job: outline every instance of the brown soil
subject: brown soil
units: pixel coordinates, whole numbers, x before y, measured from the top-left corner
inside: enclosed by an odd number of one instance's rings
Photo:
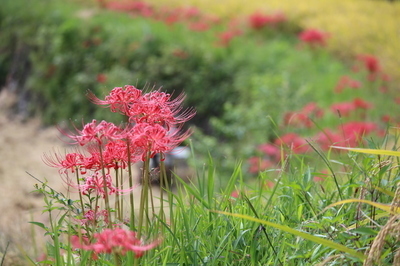
[[[6,114],[4,109],[0,111],[0,195],[1,199],[0,204],[0,259],[2,258],[8,244],[10,244],[5,257],[6,259],[4,265],[17,265],[21,263],[16,261],[17,255],[25,251],[31,253],[32,251],[30,247],[33,247],[32,227],[28,222],[33,220],[43,222],[47,220],[41,213],[44,204],[43,197],[36,193],[32,193],[35,184],[39,183],[28,174],[30,174],[43,181],[47,180],[56,190],[64,190],[56,169],[51,168],[43,163],[42,158],[44,152],[48,152],[59,144],[58,133],[57,129],[53,128],[42,128],[39,120],[34,120],[22,122],[17,118],[10,119]],[[34,232],[41,237],[44,232],[39,232],[39,229]]]

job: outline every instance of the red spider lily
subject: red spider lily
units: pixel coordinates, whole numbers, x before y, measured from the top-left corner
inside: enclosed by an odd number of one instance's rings
[[[145,94],[137,104],[131,106],[128,112],[128,115],[130,119],[130,122],[141,123],[159,124],[169,129],[170,127],[187,121],[195,115],[195,111],[192,109],[187,109],[182,112],[182,103],[185,97],[184,93],[180,95],[173,100],[171,100],[171,96],[170,94],[158,91],[156,91]]]
[[[76,129],[78,133],[77,135],[69,134],[63,132],[64,136],[65,135],[76,142],[71,144],[78,144],[82,146],[94,141],[99,144],[104,144],[104,140],[114,140],[124,138],[124,134],[123,130],[112,123],[103,120],[98,125],[97,122],[94,118],[92,122],[88,123],[84,126],[82,130]]]
[[[152,15],[153,13],[153,8],[148,4],[142,1],[113,1],[104,3],[102,0],[103,4],[103,8],[104,7],[111,10],[118,11],[129,12],[135,14],[139,14],[147,17]]]
[[[306,29],[299,34],[299,39],[303,42],[308,44],[312,46],[325,46],[326,44],[326,42],[330,35],[317,29]]]
[[[308,145],[306,141],[295,133],[288,133],[278,138],[275,142],[275,144],[281,146],[285,146],[287,147],[296,154],[306,153],[308,150]]]
[[[100,220],[102,220],[107,224],[109,223],[108,214],[107,210],[103,210],[99,211],[97,206],[96,210],[89,210],[85,212],[82,219],[78,219],[81,225],[87,225],[91,224],[96,225],[94,224],[99,224]]]
[[[328,151],[330,148],[332,146],[342,142],[343,141],[343,137],[340,134],[336,133],[335,133],[329,129],[325,129],[321,132],[317,133],[315,137],[313,139],[318,143],[322,150]]]
[[[361,142],[363,137],[369,134],[370,134],[378,129],[378,127],[375,123],[369,122],[352,121],[344,124],[340,126],[339,127],[338,129],[342,131],[343,136],[346,143],[349,147],[356,147]]]
[[[101,100],[94,95],[93,93],[89,92],[87,97],[95,104],[99,105],[103,105],[106,107],[110,107],[111,112],[118,112],[125,115],[128,113],[130,106],[135,104],[140,101],[142,95],[142,91],[130,85],[126,85],[124,88],[120,87],[115,87],[110,93],[110,94],[105,97],[105,100]]]
[[[103,151],[103,156],[104,164],[106,168],[122,169],[125,169],[129,163],[135,163],[139,161],[139,157],[135,156],[135,151],[134,147],[130,147],[130,162],[128,160],[128,152],[127,141],[118,140],[107,143]]]
[[[228,30],[224,32],[219,33],[217,36],[219,40],[217,43],[218,46],[223,46],[225,47],[229,45],[233,38],[241,35],[243,33],[239,30],[235,29],[233,30]]]
[[[324,111],[313,102],[311,102],[306,105],[298,112],[287,112],[284,116],[284,125],[303,126],[309,128],[313,126],[313,121],[309,118],[322,118],[324,114]]]
[[[269,160],[255,156],[248,159],[249,169],[248,171],[253,174],[259,173],[259,172],[271,167],[274,166],[274,163]]]
[[[370,109],[374,106],[372,104],[367,102],[361,98],[356,98],[353,100],[353,104],[355,108],[362,109]]]
[[[141,123],[157,123],[167,127],[168,128],[174,125],[185,122],[192,118],[195,114],[194,109],[187,109],[183,111],[182,103],[185,98],[184,93],[172,100],[172,96],[170,94],[159,91],[155,91],[144,94],[133,86],[127,84],[124,88],[118,87],[114,88],[109,95],[106,96],[104,101],[99,99],[91,93],[88,95],[92,102],[99,105],[109,106],[113,112],[119,112],[129,117],[130,122]]]
[[[174,130],[169,130],[169,131],[165,128],[158,124],[138,123],[133,128],[129,135],[129,139],[133,146],[137,147],[137,149],[141,151],[143,161],[147,159],[148,152],[150,154],[150,158],[154,157],[158,153],[165,153],[170,151],[177,146],[191,134],[191,131],[182,132],[178,129],[173,131]]]
[[[275,145],[269,143],[265,143],[258,146],[258,150],[264,153],[264,155],[265,155],[274,162],[279,162],[281,158],[281,152],[280,148]]]
[[[383,115],[381,118],[381,121],[385,123],[393,123],[391,122],[395,120],[394,119],[391,115],[385,114],[387,115]]]
[[[96,79],[98,83],[105,83],[107,80],[107,76],[104,74],[98,74]]]
[[[186,7],[187,8],[183,8],[181,11],[182,16],[186,19],[190,19],[199,17],[201,14],[201,13],[199,9],[195,7]]]
[[[82,174],[86,172],[85,162],[86,160],[85,156],[79,153],[71,153],[67,154],[64,156],[62,156],[54,152],[54,156],[49,155],[45,154],[44,157],[44,161],[48,166],[58,168],[60,173],[65,173],[69,170],[73,173],[78,170],[80,170]]]
[[[356,108],[352,102],[344,102],[340,103],[335,103],[331,105],[330,109],[331,109],[333,113],[337,114],[338,113],[341,115],[339,116],[347,117],[349,116],[351,112],[355,110]]]
[[[362,85],[363,84],[359,81],[353,79],[346,75],[341,77],[334,89],[335,93],[340,93],[346,88],[359,89]]]
[[[136,232],[131,231],[127,231],[123,229],[119,228],[113,229],[105,229],[103,232],[94,234],[95,243],[91,243],[85,238],[77,236],[71,236],[71,243],[73,247],[85,250],[89,250],[93,251],[95,260],[98,256],[98,254],[112,254],[125,255],[129,251],[135,252],[135,257],[138,258],[143,256],[145,251],[151,250],[160,244],[159,239],[147,245],[143,245],[140,239],[136,238]]]
[[[360,61],[364,63],[364,66],[366,70],[370,73],[377,73],[381,71],[380,63],[377,57],[368,54],[364,54],[362,55],[358,55],[357,58]]]
[[[189,24],[188,28],[193,31],[197,31],[199,32],[206,31],[210,29],[210,25],[204,22],[200,22],[202,21],[198,22],[193,22]]]
[[[112,183],[112,179],[111,175],[107,174],[104,176],[97,171],[91,175],[86,176],[84,184],[76,184],[69,179],[67,183],[70,186],[76,188],[84,195],[95,193],[95,194],[104,198],[106,197],[106,191],[104,190],[105,186],[107,189],[108,195],[116,194],[121,195],[131,192],[135,187],[133,187],[126,189],[122,189],[115,187]]]
[[[278,13],[270,15],[266,15],[262,14],[259,12],[255,12],[249,16],[249,23],[251,28],[258,30],[265,27],[266,26],[270,25],[274,25],[281,22],[285,22],[286,20],[286,16],[282,13]]]

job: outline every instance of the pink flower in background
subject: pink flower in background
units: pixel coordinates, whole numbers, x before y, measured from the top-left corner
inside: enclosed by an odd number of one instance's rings
[[[377,73],[381,71],[380,63],[377,57],[372,55],[366,54],[362,54],[364,55],[358,55],[357,58],[359,61],[363,62],[364,66],[365,69],[370,73]]]
[[[356,80],[355,80],[348,76],[342,76],[338,82],[334,90],[337,93],[341,93],[344,89],[349,88],[353,89],[357,89],[361,87],[362,83]]]
[[[354,107],[357,109],[362,109],[367,110],[365,109],[370,109],[374,106],[371,103],[367,102],[361,98],[355,98],[353,101]]]
[[[387,115],[383,115],[381,118],[381,121],[385,123],[392,123],[394,119],[393,118],[391,115],[385,114]]]
[[[299,39],[304,43],[306,43],[314,47],[319,46],[325,46],[326,44],[326,42],[330,35],[329,34],[324,32],[317,29],[306,29],[299,34]]]
[[[317,133],[313,139],[318,143],[322,150],[328,151],[329,150],[331,146],[340,144],[343,140],[343,137],[339,134],[334,132],[330,129],[325,129],[322,131]]]
[[[267,157],[269,159],[274,162],[279,162],[281,158],[281,152],[280,148],[275,145],[269,143],[265,143],[258,146],[258,150],[264,153]]]
[[[253,174],[256,174],[269,168],[275,165],[274,164],[274,163],[269,160],[255,156],[248,159],[249,168],[249,172]]]
[[[352,111],[353,111],[356,109],[353,103],[351,102],[343,102],[341,103],[336,103],[332,104],[330,108],[333,113],[336,114],[340,113],[340,116],[344,117],[348,117]]]
[[[375,123],[371,122],[370,122],[351,121],[344,124],[338,127],[338,128],[342,133],[343,134],[345,143],[350,147],[354,147],[358,145],[362,140],[362,138],[369,134],[370,134],[378,129],[378,127]]]
[[[330,175],[328,171],[329,170],[323,170],[319,173],[316,173],[313,178],[313,181],[316,182],[322,182],[326,180],[324,179]]]
[[[227,30],[227,31],[219,33],[217,36],[219,40],[217,43],[217,45],[222,46],[228,46],[234,37],[241,35],[241,31],[237,30]]]
[[[296,112],[287,112],[284,116],[284,125],[289,125],[296,126],[298,127],[303,126],[307,128],[311,128],[314,124],[310,118],[316,119],[314,118],[322,118],[324,114],[324,112],[322,108],[318,107],[316,103],[312,102],[306,104],[300,111]]]
[[[146,251],[150,250],[156,247],[160,244],[160,240],[157,240],[147,245],[143,245],[140,239],[136,238],[136,233],[132,231],[127,231],[123,229],[119,228],[113,229],[105,229],[103,232],[94,234],[95,243],[89,243],[89,239],[77,236],[71,236],[71,243],[74,248],[93,251],[95,260],[99,254],[118,254],[123,256],[129,251],[134,252],[136,258],[142,257]]]
[[[104,74],[98,74],[96,79],[98,83],[105,83],[107,80],[107,76]]]
[[[289,148],[293,153],[298,154],[306,153],[309,149],[308,144],[303,138],[298,135],[294,133],[288,133],[276,139],[275,144],[279,146],[285,146]]]
[[[232,190],[231,197],[236,198],[238,198],[240,194],[240,191],[238,190],[234,190],[233,192]]]
[[[249,16],[249,23],[251,28],[258,30],[265,27],[270,25],[274,25],[278,23],[284,22],[287,20],[285,15],[282,13],[278,13],[270,15],[265,15],[259,12],[255,12]]]
[[[254,29],[260,29],[262,28],[268,23],[269,19],[268,17],[258,12],[257,12],[250,15],[249,20],[250,26]]]
[[[200,21],[198,22],[193,22],[189,24],[188,28],[193,31],[197,31],[199,32],[206,31],[210,29],[210,25],[204,22]]]
[[[150,16],[153,14],[153,10],[151,6],[145,2],[141,1],[111,1],[104,3],[104,1],[98,1],[101,2],[104,7],[111,10],[118,11],[129,12],[134,14],[138,14],[146,17]]]

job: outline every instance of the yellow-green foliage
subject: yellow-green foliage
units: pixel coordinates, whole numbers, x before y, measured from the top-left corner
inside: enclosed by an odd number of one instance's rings
[[[347,57],[366,53],[378,56],[382,63],[385,72],[400,82],[400,2],[379,1],[375,0],[309,0],[305,1],[291,0],[250,0],[188,0],[184,1],[176,0],[147,0],[155,5],[183,6],[181,5],[195,6],[204,11],[215,14],[221,17],[228,17],[249,14],[256,10],[266,12],[282,11],[290,18],[298,20],[303,28],[315,28],[331,33],[328,49],[342,57]]]

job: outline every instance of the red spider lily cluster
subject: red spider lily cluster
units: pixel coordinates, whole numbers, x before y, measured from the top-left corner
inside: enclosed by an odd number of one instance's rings
[[[330,36],[331,35],[327,33],[317,29],[306,29],[300,33],[298,37],[302,42],[307,44],[313,47],[325,46],[327,42],[327,40]]]
[[[281,12],[273,14],[263,14],[259,12],[255,12],[249,16],[249,21],[250,27],[256,30],[259,30],[268,27],[273,27],[279,24],[287,21],[287,20],[286,16],[282,13]]]
[[[191,109],[183,109],[182,103],[185,98],[183,94],[175,98],[170,94],[158,90],[145,92],[130,85],[122,87],[116,87],[103,99],[99,99],[93,93],[88,94],[90,100],[100,106],[110,108],[111,112],[123,114],[126,118],[126,123],[118,126],[111,122],[94,120],[84,125],[81,131],[75,127],[76,133],[68,133],[64,131],[61,132],[72,140],[71,144],[78,146],[74,152],[63,155],[57,153],[45,156],[45,162],[49,165],[57,168],[69,187],[78,190],[80,197],[81,210],[79,215],[73,219],[85,229],[85,234],[81,237],[73,236],[71,240],[74,247],[83,250],[92,250],[96,259],[98,254],[111,253],[123,255],[128,251],[134,251],[137,257],[141,257],[144,251],[151,249],[158,245],[159,241],[143,246],[134,232],[124,230],[117,227],[113,220],[126,221],[118,207],[122,206],[119,196],[131,192],[134,188],[131,167],[134,163],[142,161],[147,162],[157,154],[163,159],[165,154],[175,148],[191,134],[191,130],[182,130],[183,124],[195,115],[195,111]],[[108,196],[115,195],[116,207],[116,214],[112,220]],[[101,210],[99,200],[104,200],[105,209]],[[125,180],[129,180],[129,188],[124,187]],[[90,202],[84,204],[83,198]],[[69,176],[75,175],[75,180]],[[88,238],[96,240],[89,242]],[[134,212],[132,205],[130,211]],[[109,228],[101,231],[105,227]]]
[[[144,252],[154,248],[159,245],[160,241],[155,241],[147,245],[142,245],[141,240],[136,237],[136,233],[132,231],[128,231],[117,227],[113,229],[106,229],[100,233],[93,234],[94,241],[92,244],[87,238],[76,236],[71,236],[71,243],[73,248],[92,251],[94,259],[98,259],[98,254],[110,254],[125,255],[129,251],[134,252],[136,258],[139,258],[143,256]]]
[[[173,25],[178,23],[183,24],[190,30],[196,32],[202,32],[207,31],[216,26],[222,27],[221,26],[223,20],[215,15],[205,14],[195,7],[176,7],[178,8],[165,7],[157,8],[143,1],[133,1],[129,0],[121,1],[116,1],[98,0],[99,5],[103,8],[119,12],[127,13],[135,17],[139,16],[163,22],[168,25]],[[224,30],[217,32],[215,36],[216,37],[215,46],[225,47],[228,46],[234,38],[243,35],[248,29],[253,30],[258,30],[268,28],[275,28],[280,25],[287,22],[287,16],[281,12],[277,12],[269,14],[264,14],[260,12],[255,12],[240,21],[236,18],[227,25]],[[102,82],[104,79],[100,78],[98,82]]]
[[[284,115],[284,119],[283,123],[285,126],[292,125],[290,126],[303,127],[310,128],[314,125],[311,119],[315,119],[322,118],[324,114],[324,113],[323,109],[319,107],[316,103],[312,102],[310,102],[301,109],[303,110],[298,111],[294,111],[288,112]]]
[[[361,145],[365,137],[374,134],[381,136],[385,133],[378,123],[366,121],[368,111],[374,108],[374,105],[360,97],[357,97],[350,101],[334,102],[329,106],[322,108],[312,101],[299,110],[286,112],[283,116],[281,128],[293,127],[296,131],[303,130],[311,130],[315,128],[314,121],[321,121],[327,113],[325,109],[330,109],[332,115],[349,120],[334,128],[323,128],[320,132],[313,135],[308,134],[307,138],[301,136],[296,133],[291,132],[278,137],[269,143],[261,144],[256,151],[260,155],[249,158],[248,162],[249,168],[249,172],[256,173],[272,167],[276,167],[287,154],[305,154],[311,151],[306,139],[325,151],[331,150],[331,146],[336,145],[350,147],[355,147]],[[361,90],[365,84],[371,87],[381,86],[376,93],[387,93],[385,83],[389,81],[390,77],[383,72],[378,58],[372,55],[358,55],[352,70],[358,72],[363,69],[367,74],[364,83],[348,75],[341,76],[333,90],[335,94],[342,94],[348,89]],[[329,35],[321,31],[314,29],[308,29],[299,34],[299,39],[313,47],[318,46],[324,46]],[[391,115],[382,115],[381,120],[386,128],[388,123],[393,124],[396,119]],[[393,99],[399,105],[400,99]]]
[[[372,82],[380,80],[380,81],[385,82],[389,81],[390,79],[389,75],[383,72],[379,59],[375,56],[370,54],[362,54],[357,56],[357,60],[359,64],[357,64],[352,68],[355,72],[359,71],[361,69],[365,70],[367,73],[367,79]]]
[[[345,89],[349,88],[353,89],[357,89],[361,88],[362,84],[360,81],[353,79],[350,77],[346,75],[344,76],[342,76],[338,82],[334,90],[336,94],[337,93],[340,93]]]

